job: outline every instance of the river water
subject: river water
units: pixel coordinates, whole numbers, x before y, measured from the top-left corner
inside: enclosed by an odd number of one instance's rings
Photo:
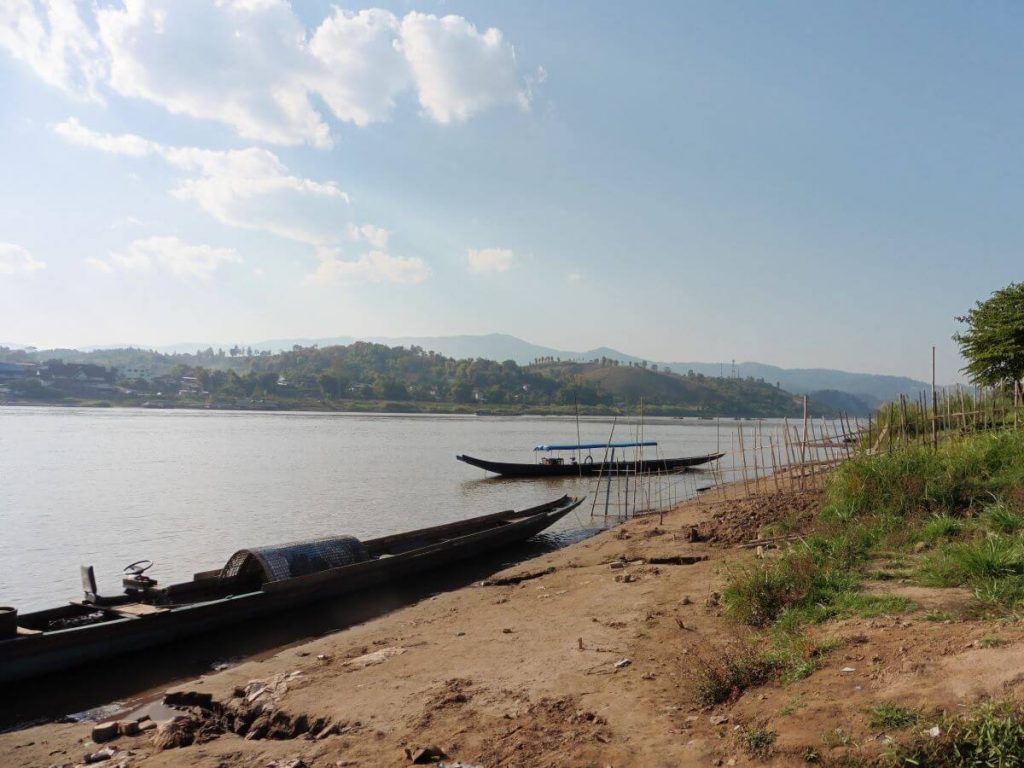
[[[189,579],[193,572],[221,567],[238,548],[343,533],[365,538],[541,503],[566,493],[592,497],[550,533],[555,541],[576,539],[603,525],[605,497],[622,493],[618,485],[600,490],[596,517],[591,517],[596,479],[516,480],[485,479],[483,471],[454,460],[457,453],[510,461],[532,461],[534,444],[576,441],[577,422],[574,418],[224,412],[171,410],[0,407],[0,603],[30,611],[80,597],[79,564],[94,564],[101,592],[118,593],[122,566],[145,557],[157,563],[150,573],[164,583]],[[647,419],[642,436],[660,443],[644,457],[702,454],[729,447],[726,422],[703,421],[692,419]],[[684,498],[712,480],[703,473],[688,473],[649,491],[652,504]],[[579,423],[581,442],[605,443],[613,430],[612,418],[583,418]],[[635,422],[617,421],[614,440],[634,440],[638,428]]]

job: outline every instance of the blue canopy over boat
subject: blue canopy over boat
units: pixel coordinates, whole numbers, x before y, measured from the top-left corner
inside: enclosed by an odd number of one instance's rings
[[[582,444],[560,444],[540,445],[535,447],[533,451],[548,451],[567,450],[590,449],[619,448],[657,446],[657,441],[640,441],[638,442],[598,443]]]

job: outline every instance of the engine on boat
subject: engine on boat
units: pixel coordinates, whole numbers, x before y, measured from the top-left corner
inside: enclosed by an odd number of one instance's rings
[[[359,539],[351,536],[338,536],[241,550],[234,553],[221,571],[220,577],[224,579],[259,575],[261,582],[274,582],[366,561],[370,558],[367,549]]]

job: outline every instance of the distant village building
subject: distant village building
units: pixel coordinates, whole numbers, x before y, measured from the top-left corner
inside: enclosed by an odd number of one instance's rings
[[[33,363],[16,363],[0,362],[0,383],[34,377],[38,369],[38,365]]]
[[[147,366],[139,365],[124,366],[118,369],[118,375],[120,379],[129,381],[140,380],[150,380],[154,374],[152,369]]]
[[[97,392],[108,392],[116,389],[114,385],[116,374],[114,370],[98,365],[65,363],[61,361],[50,361],[36,367],[36,377],[41,384],[69,394],[85,394]]]

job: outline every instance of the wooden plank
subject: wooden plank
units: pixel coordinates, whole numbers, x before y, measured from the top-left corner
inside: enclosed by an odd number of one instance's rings
[[[128,604],[111,608],[112,611],[125,616],[142,616],[155,614],[164,612],[169,609],[145,604],[136,603],[134,604]]]

